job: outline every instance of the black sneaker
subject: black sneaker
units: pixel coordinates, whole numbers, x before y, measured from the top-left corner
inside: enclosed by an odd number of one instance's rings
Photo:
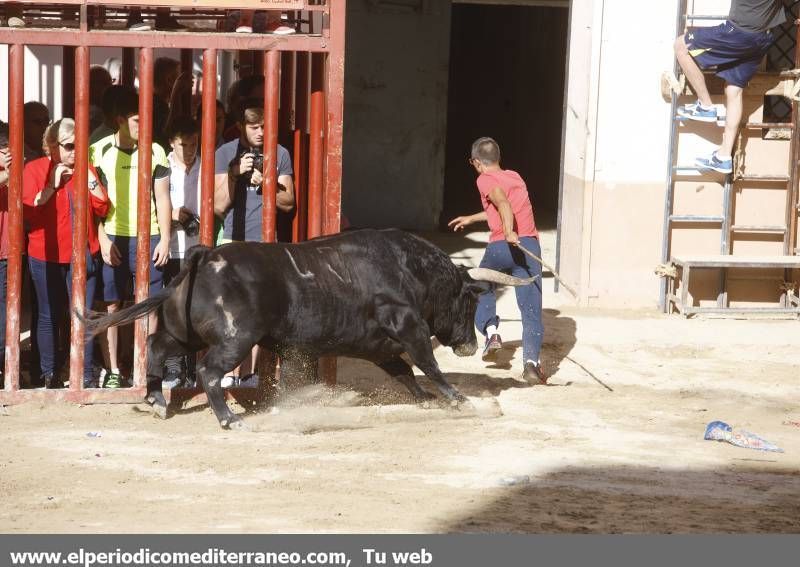
[[[99,388],[99,382],[98,378],[93,375],[89,376],[85,376],[83,379],[83,389],[94,388]]]
[[[531,362],[526,362],[524,365],[524,369],[522,375],[522,379],[532,386],[539,385],[547,385],[547,379],[541,366],[542,365]]]
[[[46,389],[58,389],[63,388],[63,383],[57,375],[53,373],[47,373],[42,375],[42,380],[44,381],[44,385]]]
[[[497,351],[502,350],[502,343],[501,338],[499,334],[494,334],[489,337],[486,340],[482,355],[482,361],[494,361],[496,357]]]

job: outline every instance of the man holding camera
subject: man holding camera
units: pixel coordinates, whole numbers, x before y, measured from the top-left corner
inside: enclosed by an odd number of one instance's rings
[[[262,219],[263,197],[262,193],[263,171],[264,115],[262,100],[250,99],[242,104],[239,118],[240,138],[222,145],[215,153],[215,190],[214,203],[215,213],[224,219],[223,242],[240,241],[262,241]],[[278,188],[276,202],[278,210],[290,213],[295,205],[292,162],[288,151],[283,146],[277,145],[277,174]]]
[[[215,155],[215,186],[214,205],[215,213],[224,219],[224,227],[221,242],[243,241],[262,242],[263,176],[264,112],[262,99],[246,99],[240,106],[238,125],[241,134],[239,138],[220,146]],[[279,211],[291,212],[295,204],[292,162],[288,151],[283,146],[277,145],[277,187],[276,204]],[[251,359],[245,361],[232,375],[223,377],[222,388],[236,385],[254,387],[258,385],[258,377],[255,371],[258,349],[257,345],[253,349]],[[240,372],[246,373],[241,379]]]

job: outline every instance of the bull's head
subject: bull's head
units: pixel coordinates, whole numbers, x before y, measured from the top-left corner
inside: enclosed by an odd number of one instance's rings
[[[482,268],[473,268],[459,267],[461,278],[461,288],[457,293],[449,311],[442,309],[439,318],[444,319],[437,326],[437,338],[443,345],[450,346],[457,356],[473,356],[479,347],[475,331],[474,320],[479,294],[493,290],[493,284],[517,286],[529,285],[535,281],[538,276],[525,279],[519,278],[493,270]]]

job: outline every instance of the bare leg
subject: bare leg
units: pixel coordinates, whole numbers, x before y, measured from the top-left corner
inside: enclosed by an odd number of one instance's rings
[[[118,354],[118,327],[109,327],[106,333],[107,341],[107,352],[104,352],[104,356],[107,355],[107,362],[109,370],[115,369],[119,369]],[[120,304],[118,301],[113,303],[109,303],[106,308],[109,315],[115,313],[119,310]]]
[[[743,113],[743,88],[734,85],[726,84],[725,90],[726,100],[726,120],[723,135],[722,143],[717,151],[717,155],[725,157],[731,156],[732,152],[737,136]]]
[[[706,84],[705,78],[701,70],[691,55],[682,35],[675,40],[674,49],[676,58],[688,81],[697,95],[699,100],[702,105],[709,107],[713,105],[711,97]]]

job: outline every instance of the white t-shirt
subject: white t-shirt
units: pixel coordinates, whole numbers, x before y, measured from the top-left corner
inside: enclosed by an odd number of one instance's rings
[[[170,167],[170,197],[173,209],[184,207],[199,217],[200,199],[200,159],[197,157],[187,173],[185,166],[178,163],[172,151],[167,157]],[[186,250],[200,242],[199,234],[192,237],[187,236],[181,224],[173,221],[170,251],[172,259],[182,259]]]

